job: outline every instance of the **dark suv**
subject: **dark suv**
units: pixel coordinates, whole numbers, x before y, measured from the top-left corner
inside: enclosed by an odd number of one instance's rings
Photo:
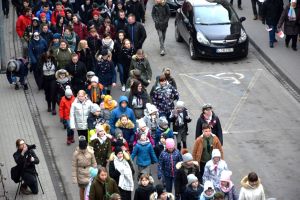
[[[182,7],[177,10],[175,24],[175,37],[178,42],[184,41],[189,44],[190,57],[193,59],[200,57],[211,58],[223,58],[246,57],[248,54],[248,46],[249,42],[248,37],[242,25],[242,21],[246,19],[245,17],[238,18],[237,14],[226,0],[186,0],[182,5]]]

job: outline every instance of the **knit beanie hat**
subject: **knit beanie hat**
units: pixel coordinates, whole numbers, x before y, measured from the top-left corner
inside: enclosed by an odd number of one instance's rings
[[[146,124],[144,120],[143,119],[139,119],[141,120],[138,120],[139,129],[140,129],[146,126]]]
[[[186,153],[182,155],[183,161],[184,162],[192,161],[193,159],[193,157],[191,153]]]
[[[176,104],[176,106],[174,107],[179,108],[184,108],[184,102],[182,101],[177,101]]]
[[[100,106],[98,104],[94,103],[93,105],[92,103],[91,109],[91,113],[93,113],[93,114],[97,112],[97,111],[100,112],[101,110]]]
[[[99,78],[97,76],[93,76],[91,79],[91,82],[99,83]]]
[[[209,189],[213,189],[214,191],[214,187],[213,183],[209,180],[207,180],[204,184],[204,191],[203,189],[204,192],[208,190]]]
[[[187,184],[188,186],[194,182],[199,180],[198,179],[194,174],[189,174],[187,177],[188,183]]]
[[[158,110],[155,105],[148,103],[147,102],[146,106],[148,113],[151,114],[158,111]]]
[[[80,136],[79,137],[79,147],[82,151],[83,150],[87,148],[87,144],[86,137],[82,135]]]
[[[167,117],[161,117],[160,116],[159,121],[158,123],[160,127],[165,129],[168,128],[168,122],[166,118]]]
[[[65,95],[66,97],[70,97],[73,96],[72,90],[71,89],[69,85],[67,85],[65,91]]]
[[[86,78],[89,79],[91,79],[94,75],[95,77],[95,73],[92,71],[88,71],[86,75]]]
[[[115,137],[118,138],[123,137],[123,134],[121,129],[120,128],[116,128],[115,131]]]
[[[61,34],[57,33],[56,33],[54,34],[53,35],[53,39],[60,39],[61,38]]]
[[[221,157],[221,154],[219,149],[213,149],[212,154],[212,158],[217,157]]]
[[[166,147],[167,149],[171,149],[175,147],[175,143],[173,138],[167,138],[166,141]]]
[[[89,170],[90,177],[92,178],[96,177],[98,173],[98,169],[93,167],[90,167]]]

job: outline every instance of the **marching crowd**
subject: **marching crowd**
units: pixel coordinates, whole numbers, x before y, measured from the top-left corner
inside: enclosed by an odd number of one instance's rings
[[[201,114],[198,119],[195,136],[196,140],[190,154],[187,149],[188,125],[191,121],[188,110],[180,98],[175,79],[171,76],[171,68],[164,68],[161,74],[156,77],[150,92],[149,86],[153,77],[150,63],[142,48],[147,35],[144,25],[147,0],[129,0],[125,2],[112,0],[84,0],[80,1],[68,0],[57,1],[53,0],[12,0],[17,12],[16,31],[21,40],[23,49],[23,58],[9,60],[7,68],[7,79],[18,89],[22,85],[24,90],[28,90],[27,79],[28,70],[32,72],[39,90],[44,89],[47,111],[56,116],[58,106],[60,120],[66,131],[66,145],[72,145],[75,141],[74,131],[78,133],[78,146],[73,153],[72,164],[73,182],[79,186],[80,199],[100,200],[117,199],[127,200],[136,199],[162,199],[236,200],[265,200],[263,187],[257,174],[253,171],[241,180],[242,187],[239,194],[230,178],[232,174],[224,158],[222,128],[218,116],[214,113],[210,104],[203,105]],[[162,0],[157,0],[152,9],[152,15],[159,38],[161,56],[165,55],[164,43],[170,12],[168,5]],[[16,163],[21,163],[25,152],[23,140],[17,140],[18,150],[15,157]],[[35,180],[30,178],[23,184],[21,189],[25,194],[27,185],[35,195],[38,191],[37,184],[31,183]],[[112,88],[120,87],[123,93],[116,101],[111,95]],[[158,177],[159,184],[154,183],[153,175]],[[117,86],[117,69],[121,85]],[[37,162],[37,156],[28,162]],[[157,166],[156,171],[152,166]]]

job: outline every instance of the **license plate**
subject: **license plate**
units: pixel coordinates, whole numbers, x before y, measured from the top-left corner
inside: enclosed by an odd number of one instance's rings
[[[232,48],[224,48],[220,49],[217,49],[216,52],[219,53],[225,53],[232,52],[235,50]]]

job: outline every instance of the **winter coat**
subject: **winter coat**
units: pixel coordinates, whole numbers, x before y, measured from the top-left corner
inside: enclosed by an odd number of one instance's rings
[[[71,77],[71,82],[72,88],[76,91],[80,91],[78,90],[84,89],[84,84],[86,80],[86,73],[87,73],[85,64],[79,60],[76,64],[71,61],[65,68],[69,73],[72,78]]]
[[[145,21],[145,11],[142,5],[139,1],[134,2],[133,0],[129,0],[129,2],[128,0],[125,6],[126,6],[126,11],[127,15],[130,14],[134,14],[137,22],[141,22],[144,23]]]
[[[124,139],[130,144],[132,144],[134,140],[134,136],[135,126],[131,120],[129,119],[128,118],[128,123],[124,126],[121,122],[120,118],[116,123],[115,126],[117,128],[121,129],[121,130],[123,134]]]
[[[158,162],[157,158],[155,154],[152,146],[149,140],[142,142],[141,143],[140,139],[133,149],[131,156],[132,161],[134,161],[135,157],[137,157],[136,163],[138,166],[145,167],[150,166],[150,165]]]
[[[39,164],[39,159],[36,155],[33,149],[30,150],[29,150],[23,155],[22,155],[20,150],[17,150],[13,155],[15,161],[18,167],[22,170],[24,174],[20,175],[22,176],[25,174],[30,174],[35,175],[36,173],[35,165]],[[30,158],[31,155],[34,159],[34,161],[32,162],[29,160]]]
[[[33,64],[37,64],[39,60],[41,55],[46,52],[48,48],[47,43],[43,38],[41,38],[37,41],[33,39],[29,42],[29,46],[28,47],[29,51],[29,55],[30,63]]]
[[[198,186],[197,190],[194,190],[191,185],[188,185],[185,190],[182,196],[181,195],[181,200],[199,200],[199,197],[203,191],[203,187],[199,186]]]
[[[271,25],[276,26],[280,18],[283,8],[283,0],[267,0],[263,3],[262,8],[262,14],[263,22],[265,21],[267,25]]]
[[[222,192],[224,194],[225,198],[225,199],[232,200],[238,200],[239,198],[237,191],[234,185],[232,185],[230,191],[226,192],[223,191],[219,188],[215,188],[217,192]]]
[[[249,186],[248,178],[246,175],[241,181],[241,187],[242,185],[239,196],[239,200],[266,200],[263,186],[261,183],[259,179],[257,183],[254,187],[250,185]]]
[[[130,47],[132,48],[127,48],[123,47],[122,49],[121,47],[119,62],[120,63],[123,65],[124,70],[128,70],[129,71],[130,66],[132,59],[132,57],[134,53],[134,48]]]
[[[88,5],[84,3],[84,4],[81,5],[79,9],[79,15],[81,19],[84,24],[87,24],[89,20],[89,17],[90,13],[88,12],[91,8],[92,10],[92,3],[88,4]]]
[[[89,117],[87,118],[88,128],[90,130],[96,129],[95,128],[98,123],[102,124],[105,123],[105,120],[101,114],[99,116],[93,115],[95,114],[90,113]]]
[[[70,119],[70,114],[71,106],[75,99],[75,97],[73,96],[69,99],[64,96],[61,100],[59,106],[59,115],[61,119],[68,120]]]
[[[7,69],[6,72],[6,76],[8,80],[9,83],[12,84],[17,82],[17,77],[19,77],[19,81],[21,84],[25,84],[25,81],[27,77],[28,73],[28,66],[27,68],[28,62],[26,64],[25,61],[22,59],[16,59],[16,62],[20,63],[18,64],[19,68],[15,68],[17,69],[13,71],[12,72]]]
[[[146,133],[146,135],[153,147],[155,146],[155,142],[152,136],[151,135],[150,129],[147,127],[144,133]],[[135,133],[134,137],[133,146],[134,146],[136,145],[138,141],[139,135],[143,133],[141,129],[140,131],[139,127]]]
[[[161,135],[163,135],[165,139],[170,138],[174,138],[174,136],[173,131],[169,128],[165,129],[167,130],[162,130],[159,126],[156,130],[155,139],[155,144],[156,146],[159,142],[161,137]]]
[[[164,113],[166,114],[171,112],[174,108],[174,101],[179,99],[179,94],[177,90],[172,86],[169,84],[165,85],[167,86],[162,87],[160,86],[156,88],[153,92],[152,96],[151,96],[153,104],[156,106],[159,112],[160,113]]]
[[[88,45],[91,51],[91,53],[94,57],[96,55],[96,51],[97,52],[101,49],[102,43],[101,39],[96,37],[97,36],[93,37],[92,35],[89,35],[87,39]]]
[[[140,70],[141,74],[141,79],[147,81],[152,79],[152,70],[149,62],[147,58],[145,57],[144,59],[140,60],[138,60],[136,55],[135,54],[132,58],[130,65],[130,71],[134,69],[136,69]]]
[[[192,155],[194,160],[199,162],[200,163],[202,155],[203,149],[203,144],[204,138],[203,134],[197,138],[194,144]],[[225,160],[224,159],[223,149],[221,144],[219,140],[216,135],[212,134],[213,140],[212,145],[212,149],[219,149],[221,153],[221,159]]]
[[[92,84],[88,86],[87,91],[86,91],[89,98],[92,102],[98,104],[98,105],[100,104],[102,100],[103,90],[104,88],[102,84],[101,83],[97,83],[96,87],[92,86]]]
[[[150,195],[150,200],[159,200],[161,199],[157,197],[157,192],[155,192]],[[168,193],[167,191],[167,200],[175,200],[175,198],[173,194],[172,193]]]
[[[174,109],[169,118],[171,123],[172,121],[173,123],[173,130],[174,132],[178,132],[179,129],[184,129],[184,130],[187,134],[188,130],[188,123],[190,123],[192,121],[188,114],[188,110],[185,108],[184,107],[182,113],[181,111],[182,116],[182,120],[183,124],[181,125],[180,126],[178,118],[180,117],[178,112]]]
[[[110,26],[110,32],[109,30],[110,37],[114,40],[116,36],[116,32],[115,28],[112,24],[108,25]],[[106,28],[104,24],[99,28],[98,32],[101,39],[103,39],[104,33],[106,33]]]
[[[282,29],[281,28],[284,23],[284,33],[287,35],[296,35],[298,34],[300,30],[299,27],[300,23],[299,12],[299,7],[297,7],[294,9],[296,14],[296,20],[294,21],[290,21],[288,16],[289,8],[290,10],[290,5],[287,5],[283,11],[279,20],[278,25],[277,24],[278,29]]]
[[[22,15],[18,17],[16,24],[16,31],[20,39],[21,38],[22,38],[26,29],[27,26],[31,25],[32,22],[31,17],[24,15]]]
[[[159,143],[155,145],[154,149],[156,157],[159,158],[160,154],[165,150],[165,145],[160,142]]]
[[[77,34],[80,39],[80,40],[84,40],[87,39],[88,34],[87,27],[86,25],[81,22],[77,22],[79,23],[73,23],[73,29],[76,34]]]
[[[60,79],[59,76],[59,71],[56,71],[55,78],[56,76],[56,89],[57,99],[57,103],[59,104],[61,99],[65,94],[65,89],[67,85],[71,86],[71,83],[68,77],[69,76],[67,72],[67,76],[63,79]]]
[[[82,102],[80,102],[76,97],[74,101],[72,104],[70,114],[70,128],[72,129],[83,130],[87,130],[87,119],[91,110],[92,103],[91,101],[87,99]]]
[[[128,105],[128,98],[125,96],[121,96],[119,99],[119,106],[112,111],[109,124],[111,128],[111,133],[114,134],[115,130],[115,124],[122,114],[123,114],[127,115],[129,119],[133,122],[134,126],[136,123],[136,119],[134,115],[134,112],[129,107],[123,108],[121,105],[122,102],[125,101],[126,101]]]
[[[63,16],[65,16],[65,11],[63,9],[60,11],[56,11],[58,10],[53,11],[52,15],[51,16],[51,23],[52,25],[56,25],[57,21],[57,19],[58,15]]]
[[[88,23],[88,27],[94,26],[96,29],[96,30],[100,30],[99,29],[103,23],[104,21],[104,20],[100,15],[99,18],[96,22],[94,19],[89,20]]]
[[[105,181],[106,182],[102,182],[99,177],[98,175],[93,182],[91,186],[89,196],[89,200],[109,200],[111,195],[114,193],[120,193],[116,182],[111,177],[110,179],[109,175]]]
[[[116,74],[115,67],[111,61],[101,59],[96,62],[95,73],[98,78],[99,76],[99,82],[104,86],[108,86],[113,84],[111,83],[116,83]]]
[[[87,149],[83,150],[79,149],[79,147],[76,148],[73,154],[72,165],[72,171],[73,183],[76,183],[86,185],[89,183],[90,174],[89,173],[89,168],[92,167],[96,167],[97,165],[96,160],[94,154],[94,152],[92,148],[88,146]]]
[[[173,152],[169,152],[168,150],[163,151],[160,155],[159,159],[158,170],[158,177],[163,177],[161,176],[168,177],[176,177],[177,170],[175,165],[181,161],[182,161],[182,156],[179,150],[175,149],[174,148]]]
[[[80,38],[78,37],[77,32],[76,34],[73,30],[70,34],[71,35],[66,35],[65,33],[63,34],[62,39],[64,39],[67,43],[70,49],[74,52],[77,50],[77,46],[79,42]]]
[[[217,115],[213,112],[212,113],[212,118],[209,124],[211,127],[211,129],[212,133],[216,135],[220,141],[223,146],[223,136],[221,124],[219,119]],[[195,139],[197,139],[201,134],[202,136],[202,125],[205,123],[207,123],[203,114],[203,112],[198,119],[197,122],[196,128]]]
[[[193,161],[193,165],[192,166],[188,166],[186,163],[182,162],[178,162],[176,165],[177,172],[176,174],[175,181],[174,186],[175,184],[175,194],[183,194],[186,188],[187,182],[188,184],[187,176],[190,174],[194,174],[200,181],[201,177],[198,161]],[[201,193],[200,191],[200,193],[199,196]]]
[[[122,46],[123,44],[121,43],[125,40],[121,41],[118,38],[114,40],[114,48],[112,53],[113,55],[113,60],[115,64],[120,63],[121,63],[122,59],[121,61]],[[116,38],[118,36],[118,32],[117,34]]]
[[[87,48],[87,49],[79,51],[77,51],[77,53],[79,56],[79,61],[83,62],[84,63],[86,67],[86,71],[92,71],[96,70],[94,68],[94,54],[93,56],[92,52],[90,48]]]
[[[91,146],[92,146],[94,150],[94,154],[98,165],[100,165],[104,167],[106,167],[107,161],[108,160],[111,153],[111,142],[109,138],[105,136],[106,138],[106,139],[101,145],[101,141],[100,143],[99,139],[96,134],[91,137],[90,147]]]
[[[169,6],[163,0],[163,3],[153,5],[152,14],[151,12],[152,18],[155,24],[155,28],[158,30],[166,30],[168,26],[168,23],[170,16],[171,15]]]
[[[43,32],[43,31],[40,32],[40,36],[47,42],[47,46],[49,47],[51,42],[52,42],[53,38],[53,34],[49,29],[47,32]]]
[[[141,181],[138,182],[138,186],[135,191],[134,198],[134,200],[148,200],[150,199],[150,195],[154,192],[155,192],[155,187],[153,186],[154,182],[153,178],[150,175],[149,180],[149,184],[147,186],[143,186],[141,183]]]
[[[137,94],[133,94],[131,91],[128,98],[128,107],[132,109],[134,111],[135,117],[139,119],[144,117],[144,110],[146,107],[146,103],[148,103],[150,102],[150,98],[146,90],[142,90],[142,92]]]
[[[125,30],[126,25],[127,27],[128,22],[126,18],[122,19],[118,18],[119,19],[114,20],[114,24],[117,32],[121,30]]]
[[[45,13],[46,15],[46,19],[49,23],[51,20],[52,11],[50,10],[49,9],[46,13],[43,9],[42,7],[40,10],[36,12],[36,18],[37,16],[40,20],[40,15],[41,13]]]
[[[29,25],[28,25],[25,30],[24,33],[23,37],[28,43],[32,38],[32,36],[34,32],[40,32],[40,28],[39,23],[37,26],[33,26],[33,24]]]
[[[65,68],[71,61],[72,50],[69,48],[63,49],[59,48],[54,52],[54,56],[57,62],[57,65],[58,69],[65,69]]]
[[[135,22],[134,24],[128,24],[125,28],[126,37],[130,39],[131,43],[132,43],[135,50],[140,49],[141,49],[145,40],[147,36],[146,31],[143,25],[139,22]]]
[[[204,183],[209,180],[213,183],[215,188],[219,186],[220,182],[220,180],[221,174],[223,170],[228,170],[228,168],[227,163],[223,160],[221,159],[218,163],[216,167],[214,163],[213,164],[213,160],[208,161],[206,164],[204,169],[204,173],[202,178]]]

